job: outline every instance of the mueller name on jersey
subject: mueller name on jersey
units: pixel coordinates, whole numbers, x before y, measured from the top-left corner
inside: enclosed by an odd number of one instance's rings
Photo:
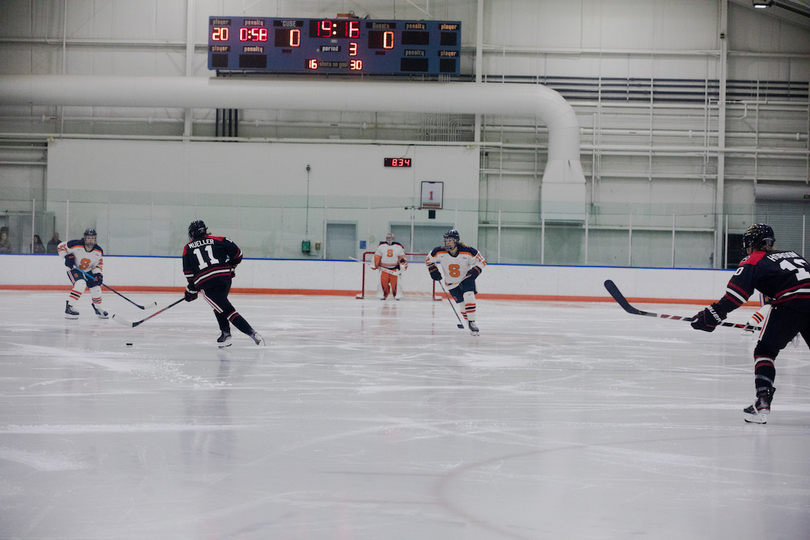
[[[187,246],[189,248],[195,248],[200,247],[204,245],[213,245],[214,243],[214,239],[212,238],[205,238],[199,240],[188,243]]]

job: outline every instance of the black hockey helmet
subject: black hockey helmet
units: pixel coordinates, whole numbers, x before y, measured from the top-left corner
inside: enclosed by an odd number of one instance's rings
[[[193,240],[198,240],[204,238],[207,234],[207,228],[205,224],[202,220],[195,220],[189,225],[188,232],[189,238]]]
[[[444,235],[444,245],[447,249],[448,246],[447,243],[449,239],[453,239],[456,247],[460,242],[460,236],[457,230],[452,229],[447,231]]]
[[[748,247],[754,250],[758,250],[773,246],[775,241],[775,237],[773,229],[768,224],[752,224],[743,235],[741,248],[744,255],[747,255]]]
[[[97,236],[97,233],[95,229],[93,228],[88,228],[84,231],[83,235],[84,237],[91,236]]]

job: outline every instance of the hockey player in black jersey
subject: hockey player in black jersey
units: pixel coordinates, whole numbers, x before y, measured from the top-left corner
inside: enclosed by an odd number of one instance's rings
[[[252,338],[257,345],[265,345],[264,339],[234,308],[228,298],[235,267],[241,262],[243,256],[240,248],[228,238],[208,235],[206,224],[199,219],[190,224],[188,231],[190,241],[184,248],[182,257],[184,274],[189,283],[185,292],[185,300],[190,302],[196,299],[200,290],[212,308],[222,333],[217,340],[220,348],[231,346],[230,322],[234,324],[239,330]]]
[[[810,346],[810,263],[793,251],[777,251],[773,248],[775,237],[773,229],[767,224],[754,224],[749,227],[743,236],[742,247],[745,256],[727,286],[725,296],[697,314],[691,326],[696,329],[711,332],[733,310],[739,307],[751,296],[755,289],[773,300],[771,311],[764,324],[760,338],[754,350],[756,399],[754,404],[744,409],[745,422],[765,424],[774,393],[775,360],[780,351],[799,333]]]

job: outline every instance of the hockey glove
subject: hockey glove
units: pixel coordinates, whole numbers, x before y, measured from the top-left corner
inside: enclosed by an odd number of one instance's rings
[[[75,266],[76,258],[75,260],[75,255],[71,254],[69,254],[65,256],[65,258],[64,263],[66,267],[71,268]]]
[[[472,278],[473,280],[477,278],[481,273],[481,269],[477,267],[474,267],[470,269],[470,270],[466,275],[467,278]]]
[[[725,318],[715,309],[716,307],[714,303],[697,314],[694,321],[690,325],[695,329],[710,332],[714,331],[717,326]]]
[[[234,278],[236,274],[235,271],[235,266],[232,266],[230,269],[230,277],[233,278]]]
[[[442,279],[441,273],[436,269],[434,269],[430,271],[430,275],[433,280],[436,281],[441,281]]]
[[[102,285],[103,281],[103,275],[100,273],[96,274],[92,274],[94,279],[95,285],[100,286]]]
[[[184,297],[185,301],[190,302],[197,299],[198,295],[198,291],[192,287],[193,286],[189,284],[186,289],[184,295]]]

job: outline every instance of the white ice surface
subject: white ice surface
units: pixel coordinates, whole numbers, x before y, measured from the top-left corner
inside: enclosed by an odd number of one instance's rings
[[[268,340],[263,349],[235,330],[231,349],[216,348],[217,326],[206,302],[182,303],[132,330],[92,316],[88,294],[79,301],[80,319],[69,322],[62,317],[67,293],[2,292],[0,318],[0,539],[252,539],[377,540],[706,539],[765,540],[810,538],[810,357],[806,345],[790,346],[778,357],[775,401],[768,425],[745,425],[740,411],[754,400],[751,352],[756,339],[724,327],[711,334],[693,331],[687,323],[627,315],[616,304],[564,304],[478,300],[479,338],[460,330],[447,302],[357,300],[351,297],[231,296],[235,306]],[[107,291],[104,308],[135,321],[147,315]],[[134,294],[132,299],[168,305],[175,296]],[[661,312],[693,314],[693,306],[644,306]],[[751,309],[732,314],[732,320],[746,321]]]

